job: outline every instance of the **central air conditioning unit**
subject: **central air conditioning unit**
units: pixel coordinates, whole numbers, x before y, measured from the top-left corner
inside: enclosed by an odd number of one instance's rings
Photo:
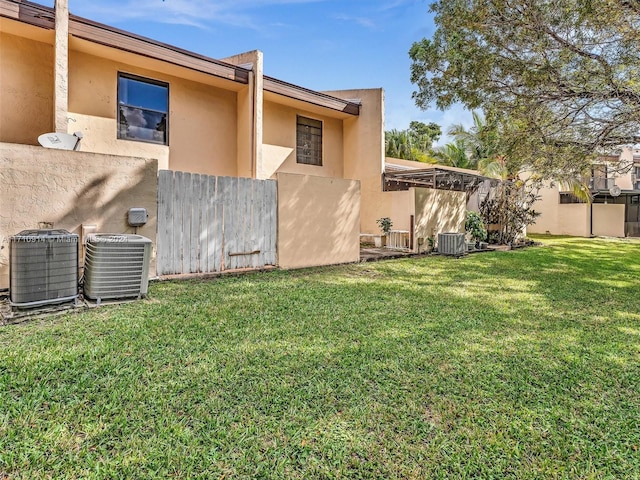
[[[446,255],[450,255],[459,256],[464,255],[466,251],[465,234],[461,233],[438,233],[438,253]]]
[[[85,249],[84,284],[84,294],[86,298],[96,300],[98,304],[104,299],[115,299],[140,298],[148,293],[148,275],[151,253],[151,240],[143,236],[131,234],[93,234],[88,236]]]
[[[78,296],[78,254],[79,236],[64,230],[41,229],[39,230],[25,230],[10,238],[10,302],[13,307],[25,308],[76,301]]]

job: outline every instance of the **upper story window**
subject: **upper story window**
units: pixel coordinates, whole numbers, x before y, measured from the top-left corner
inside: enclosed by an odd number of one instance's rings
[[[297,163],[312,165],[322,166],[322,123],[321,121],[299,116],[297,116],[296,147],[296,159]]]
[[[118,138],[154,143],[168,145],[168,111],[169,87],[167,83],[126,74],[119,72],[118,81]]]

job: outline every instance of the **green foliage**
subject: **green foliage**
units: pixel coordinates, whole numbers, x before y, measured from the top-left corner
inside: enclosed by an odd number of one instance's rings
[[[440,126],[434,123],[427,124],[416,121],[411,121],[409,129],[400,131],[395,129],[385,132],[385,155],[389,157],[429,163],[433,163],[434,161],[431,155],[431,147],[433,142],[438,140],[441,134]]]
[[[541,185],[537,182],[507,181],[500,181],[491,191],[489,195],[480,206],[480,211],[485,224],[490,226],[497,234],[488,236],[492,243],[510,244],[523,237],[525,227],[534,223],[540,212],[533,209],[534,203],[539,199],[538,192]]]
[[[592,156],[625,144],[637,144],[640,140],[640,49],[640,8],[637,3],[620,0],[568,0],[561,3],[525,0],[480,2],[469,0],[437,0],[431,4],[436,30],[431,39],[418,40],[410,49],[412,82],[418,87],[413,97],[419,106],[426,108],[432,105],[445,109],[458,102],[470,109],[480,109],[489,117],[500,119],[503,126],[502,137],[510,147],[501,153],[526,163],[550,179],[568,171],[576,178],[591,161]]]
[[[388,217],[383,217],[381,218],[376,220],[376,222],[381,230],[385,235],[389,234],[393,225],[391,219]]]
[[[481,254],[454,260],[437,256],[292,271],[277,271],[206,280],[151,283],[148,300],[100,308],[3,327],[0,332],[0,475],[10,479],[217,479],[221,478],[328,479],[542,479],[546,478],[633,479],[640,470],[639,444],[640,378],[637,285],[640,243],[632,240],[616,241],[544,237],[547,247]]]
[[[482,217],[478,212],[471,211],[467,211],[465,225],[465,231],[470,234],[473,239],[477,241],[485,241],[487,238],[487,230]]]

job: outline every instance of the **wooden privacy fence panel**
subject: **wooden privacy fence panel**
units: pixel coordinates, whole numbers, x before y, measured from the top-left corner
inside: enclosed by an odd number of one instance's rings
[[[255,268],[276,264],[277,202],[277,192],[276,181],[231,177],[219,177],[164,170],[160,170],[158,181],[158,224],[157,247],[157,271],[159,275],[217,272],[230,269]]]

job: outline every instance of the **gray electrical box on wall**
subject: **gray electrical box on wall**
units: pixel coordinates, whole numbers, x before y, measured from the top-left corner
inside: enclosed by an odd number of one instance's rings
[[[142,226],[146,224],[148,220],[148,214],[146,208],[130,208],[128,211],[128,215],[127,220],[129,225],[135,227]]]

